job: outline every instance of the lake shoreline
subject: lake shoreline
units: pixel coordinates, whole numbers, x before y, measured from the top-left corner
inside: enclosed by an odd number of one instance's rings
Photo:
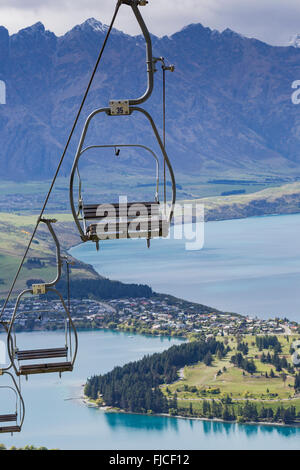
[[[177,415],[173,415],[166,413],[155,413],[149,414],[145,413],[129,412],[128,411],[108,406],[99,406],[92,400],[88,397],[84,395],[81,398],[82,401],[87,407],[97,409],[106,413],[118,413],[128,415],[132,415],[152,417],[152,416],[172,418],[178,419],[200,421],[210,422],[214,423],[217,422],[221,423],[242,425],[263,426],[269,426],[267,427],[275,426],[287,428],[300,428],[300,424],[287,424],[276,422],[260,422],[262,421],[254,422],[252,421],[240,423],[237,420],[233,421],[228,421],[218,418],[210,418],[187,416]]]

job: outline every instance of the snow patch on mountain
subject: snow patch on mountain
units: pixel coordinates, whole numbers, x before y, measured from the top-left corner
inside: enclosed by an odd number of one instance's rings
[[[300,33],[299,33],[295,35],[290,39],[289,45],[296,48],[300,48]]]
[[[92,30],[101,32],[106,33],[109,27],[98,20],[94,18],[90,18],[84,22],[81,26],[88,27],[90,27]]]

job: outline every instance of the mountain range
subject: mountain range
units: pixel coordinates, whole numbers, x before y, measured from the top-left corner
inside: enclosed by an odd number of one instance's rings
[[[201,175],[205,177],[276,175],[296,177],[300,175],[300,108],[292,103],[292,83],[300,78],[300,50],[297,41],[290,47],[275,47],[254,39],[244,37],[228,29],[219,32],[195,23],[168,37],[152,37],[155,57],[163,56],[176,66],[176,72],[167,74],[167,147],[176,171],[195,177]],[[16,181],[46,179],[53,174],[71,127],[95,61],[108,27],[93,17],[60,37],[45,29],[41,22],[10,36],[6,28],[0,26],[0,79],[6,83],[7,92],[6,105],[0,105],[0,178]],[[140,36],[130,36],[114,28],[69,150],[63,172],[68,173],[85,119],[94,108],[108,106],[109,99],[124,99],[137,97],[143,93],[146,85],[144,39]],[[134,116],[121,118],[99,117],[91,129],[88,140],[89,144],[126,143],[138,143],[153,146],[151,130],[143,117]],[[145,106],[153,115],[161,132],[162,126],[162,74],[158,65],[155,90],[151,99]],[[96,173],[113,168],[114,161],[110,152],[105,152],[101,158],[94,152],[84,157],[83,164],[93,168],[98,165]],[[146,155],[131,151],[125,154],[122,163],[126,169],[130,166],[138,171],[149,164]]]

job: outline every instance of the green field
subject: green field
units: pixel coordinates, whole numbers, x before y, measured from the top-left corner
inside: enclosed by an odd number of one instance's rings
[[[280,372],[276,372],[275,367],[271,364],[261,363],[260,358],[263,351],[267,354],[267,350],[259,351],[257,347],[253,343],[256,339],[252,336],[245,336],[242,341],[249,345],[248,359],[253,359],[258,370],[252,375],[233,365],[230,361],[231,357],[237,353],[237,342],[235,337],[228,337],[227,340],[231,350],[224,359],[219,359],[214,356],[211,366],[207,366],[202,362],[192,366],[186,367],[181,372],[181,379],[170,385],[162,387],[164,392],[168,397],[167,388],[172,395],[177,394],[179,404],[186,406],[191,402],[197,407],[201,407],[203,400],[220,399],[229,395],[234,402],[244,401],[248,399],[276,406],[281,402],[289,406],[292,404],[298,407],[300,412],[300,397],[295,394],[294,387],[294,375],[291,374],[284,370]],[[282,346],[282,353],[278,356],[286,357],[287,361],[292,364],[291,360],[290,347],[293,341],[299,337],[293,336],[289,336],[289,340],[284,336],[277,336]],[[272,368],[276,376],[270,379],[270,372]],[[283,372],[287,375],[284,382],[282,375]],[[268,373],[268,378],[264,377],[266,372]],[[219,375],[217,375],[219,371],[223,372]]]
[[[219,219],[221,215],[226,218],[236,217],[242,208],[248,208],[251,212],[251,205],[255,204],[255,209],[270,213],[270,204],[276,206],[278,213],[298,212],[297,197],[300,197],[300,183],[294,183],[289,179],[271,178],[266,175],[245,176],[222,175],[222,179],[213,179],[208,175],[197,174],[189,175],[176,171],[177,195],[178,201],[191,200],[200,200],[206,204],[210,219],[215,215]],[[130,169],[128,166],[104,167],[95,172],[95,167],[99,169],[99,160],[95,158],[94,163],[82,169],[83,195],[85,201],[94,203],[118,202],[118,195],[127,195],[128,200],[145,201],[154,199],[156,186],[155,167],[143,168],[144,167]],[[46,194],[50,185],[50,181],[32,181],[22,182],[20,190],[20,183],[11,181],[0,181],[0,211],[30,213],[39,211],[43,203]],[[69,178],[60,176],[57,180],[48,203],[49,210],[53,212],[69,212]],[[245,193],[228,197],[223,195],[234,191]],[[170,182],[168,182],[167,191],[167,198],[170,199],[171,193]],[[161,199],[162,201],[163,184],[160,180]],[[108,173],[109,177],[102,177]]]

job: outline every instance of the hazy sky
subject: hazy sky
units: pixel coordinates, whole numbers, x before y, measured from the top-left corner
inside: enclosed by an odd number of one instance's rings
[[[169,35],[179,30],[184,26],[191,23],[199,22],[214,29],[222,30],[228,27],[247,36],[254,37],[273,44],[287,44],[292,36],[300,32],[300,0],[149,0],[149,5],[143,8],[143,13],[152,33],[160,36],[165,34]],[[105,23],[109,22],[117,0],[0,0],[0,24],[5,26],[13,33],[38,21],[42,21],[48,29],[60,35],[90,17],[94,17]],[[139,32],[135,23],[132,19],[129,7],[123,5],[116,27],[130,34],[135,34]]]

